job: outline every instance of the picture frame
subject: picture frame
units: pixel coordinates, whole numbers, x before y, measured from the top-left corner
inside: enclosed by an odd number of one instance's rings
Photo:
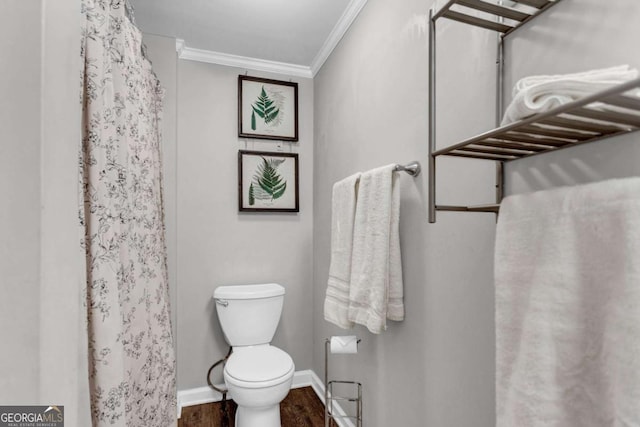
[[[298,141],[298,83],[255,77],[244,75],[238,75],[238,137],[289,141]]]
[[[239,150],[238,155],[238,209],[242,212],[299,212],[299,178],[298,153],[289,153]]]

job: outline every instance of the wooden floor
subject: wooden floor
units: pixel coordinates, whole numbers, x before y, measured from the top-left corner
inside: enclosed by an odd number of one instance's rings
[[[283,427],[324,427],[324,407],[314,390],[310,387],[292,389],[288,395],[280,404],[281,420]],[[177,427],[223,427],[222,418],[222,402],[184,407]],[[227,401],[229,417],[228,427],[235,427],[234,421],[236,405],[233,401]],[[332,421],[331,426],[337,427]]]

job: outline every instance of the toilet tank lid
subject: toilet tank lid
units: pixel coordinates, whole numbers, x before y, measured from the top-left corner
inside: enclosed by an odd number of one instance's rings
[[[285,288],[279,284],[273,283],[266,284],[239,285],[225,286],[219,286],[214,291],[213,297],[216,299],[255,299],[272,297],[284,295],[285,293]]]

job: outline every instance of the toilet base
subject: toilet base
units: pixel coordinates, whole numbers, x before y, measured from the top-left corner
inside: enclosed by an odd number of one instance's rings
[[[267,407],[250,407],[238,406],[236,411],[235,420],[235,427],[281,427],[280,409],[279,404]]]

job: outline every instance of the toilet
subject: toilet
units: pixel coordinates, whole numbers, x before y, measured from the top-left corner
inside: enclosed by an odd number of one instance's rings
[[[223,373],[225,383],[231,397],[237,404],[235,423],[236,427],[281,427],[279,404],[287,395],[291,387],[295,368],[292,358],[284,351],[270,344],[277,328],[283,307],[285,290],[281,285],[272,283],[251,285],[221,286],[216,288],[213,295],[219,320],[226,340],[233,350],[225,365]]]

